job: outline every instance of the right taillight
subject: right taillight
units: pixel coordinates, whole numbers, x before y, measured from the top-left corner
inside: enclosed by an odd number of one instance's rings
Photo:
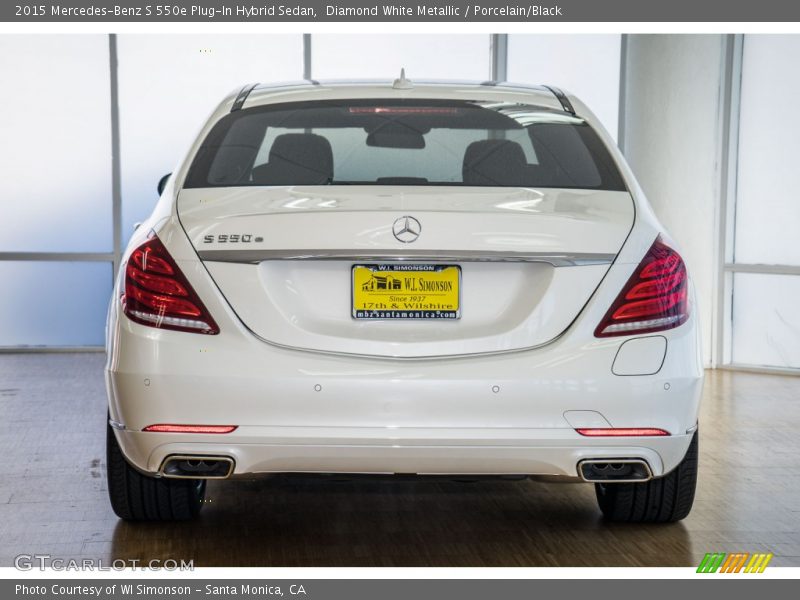
[[[169,254],[158,237],[152,236],[132,252],[125,267],[125,285],[122,303],[124,313],[135,322],[152,327],[188,332],[208,334],[219,334],[219,328],[174,260]]]
[[[689,315],[688,280],[685,264],[679,254],[662,240],[659,236],[595,330],[595,337],[605,337],[636,334],[666,330],[679,326],[687,320]]]

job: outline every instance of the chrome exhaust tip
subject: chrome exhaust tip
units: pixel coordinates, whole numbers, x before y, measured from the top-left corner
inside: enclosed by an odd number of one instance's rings
[[[233,472],[235,464],[232,458],[225,456],[174,455],[166,457],[158,473],[165,478],[188,479],[227,479]]]
[[[577,469],[582,480],[594,483],[620,483],[643,482],[648,481],[653,478],[652,472],[646,460],[629,458],[625,459],[615,459],[586,459],[578,462]]]

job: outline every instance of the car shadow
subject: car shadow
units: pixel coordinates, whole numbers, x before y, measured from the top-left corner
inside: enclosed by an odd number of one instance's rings
[[[686,566],[694,564],[688,531],[682,524],[658,525],[609,524],[601,518],[591,485],[546,483],[528,480],[483,479],[469,480],[438,477],[297,475],[281,475],[246,480],[209,482],[205,507],[197,521],[180,523],[117,523],[112,537],[111,558],[116,559],[193,561],[194,566]]]

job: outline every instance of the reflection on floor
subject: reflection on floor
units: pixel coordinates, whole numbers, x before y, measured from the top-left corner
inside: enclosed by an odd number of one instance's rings
[[[0,487],[0,566],[10,566],[18,554],[47,554],[61,558],[194,560],[195,566],[686,566],[697,565],[706,552],[774,552],[773,565],[800,566],[800,378],[717,371],[708,373],[701,423],[701,474],[695,510],[683,523],[664,526],[610,525],[600,518],[590,485],[488,480],[474,482],[416,478],[350,478],[327,476],[276,476],[252,481],[218,482],[209,485],[209,501],[198,522],[173,525],[123,523],[115,518],[107,502],[104,468],[104,419],[103,356],[99,354],[49,354],[41,355],[0,355],[0,454],[4,458]]]

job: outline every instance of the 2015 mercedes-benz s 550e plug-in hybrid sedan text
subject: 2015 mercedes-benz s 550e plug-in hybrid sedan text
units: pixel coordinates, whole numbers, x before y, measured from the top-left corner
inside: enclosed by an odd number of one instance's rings
[[[555,88],[493,83],[412,82],[402,78],[393,82],[312,82],[246,87],[222,101],[166,184],[152,216],[135,231],[122,261],[108,317],[108,484],[114,511],[125,520],[190,519],[202,506],[206,479],[279,472],[447,475],[542,475],[594,483],[601,512],[612,521],[675,521],[689,514],[696,484],[698,410],[702,373],[692,287],[682,258],[649,207],[628,166],[601,124],[578,99]]]

